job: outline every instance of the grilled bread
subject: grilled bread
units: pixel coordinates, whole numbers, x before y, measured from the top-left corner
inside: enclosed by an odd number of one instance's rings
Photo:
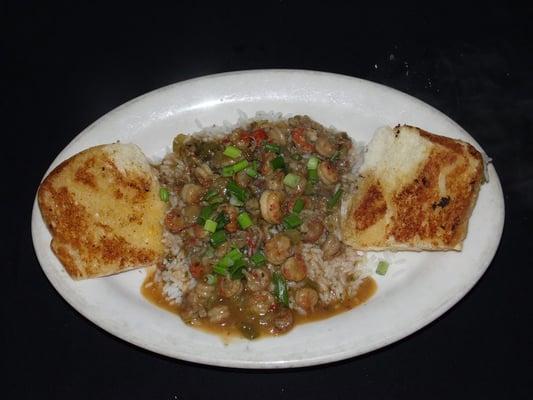
[[[110,144],[90,148],[75,155],[62,163],[45,178],[38,191],[38,201],[42,215],[52,234],[51,248],[74,280],[110,275],[137,267],[154,265],[163,255],[162,232],[162,222],[166,206],[159,198],[159,184],[156,176],[141,150],[134,144]]]
[[[484,179],[484,164],[481,154],[471,145],[462,141],[432,134],[418,128],[407,125],[380,129],[369,144],[361,170],[358,189],[343,206],[342,231],[344,242],[359,250],[461,250],[463,241],[467,233],[468,221],[476,201],[480,186]]]

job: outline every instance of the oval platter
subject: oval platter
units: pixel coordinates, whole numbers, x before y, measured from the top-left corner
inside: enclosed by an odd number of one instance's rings
[[[494,166],[488,165],[488,182],[482,185],[477,203],[470,220],[468,233],[462,252],[402,252],[385,254],[392,263],[386,276],[373,275],[379,287],[373,297],[363,305],[325,320],[299,325],[286,335],[255,340],[235,339],[225,342],[218,337],[189,327],[177,316],[154,306],[141,296],[140,288],[146,274],[145,270],[136,270],[109,277],[82,281],[72,281],[50,249],[51,236],[43,221],[35,200],[32,217],[32,233],[35,250],[44,273],[61,296],[81,314],[111,334],[138,346],[169,357],[210,365],[243,368],[285,368],[315,365],[346,359],[377,349],[404,338],[436,319],[458,302],[476,283],[488,267],[498,247],[504,222],[504,203],[502,189]],[[252,116],[258,111],[273,111],[285,114],[306,114],[320,123],[346,132],[356,141],[367,142],[378,127],[385,125],[408,124],[421,127],[431,132],[467,141],[482,150],[472,137],[447,116],[417,99],[388,87],[356,78],[328,73],[296,70],[254,70],[213,75],[185,81],[156,90],[135,99],[106,114],[79,134],[55,159],[47,173],[62,161],[87,147],[118,141],[138,144],[148,157],[160,158],[169,150],[173,137],[178,133],[197,132],[199,123],[204,126],[235,123],[242,113]]]

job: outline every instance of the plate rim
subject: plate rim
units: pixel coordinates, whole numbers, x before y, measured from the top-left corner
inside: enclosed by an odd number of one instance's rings
[[[58,279],[51,274],[43,265],[40,254],[44,250],[39,248],[36,243],[36,231],[39,220],[42,219],[37,199],[37,188],[32,209],[31,230],[33,247],[41,269],[58,294],[72,307],[85,318],[106,332],[121,340],[163,356],[178,360],[217,367],[255,369],[279,369],[307,367],[325,364],[348,359],[370,353],[406,338],[412,335],[435,321],[446,313],[463,299],[479,281],[491,264],[500,246],[505,222],[505,201],[502,185],[495,167],[491,162],[488,166],[491,177],[491,183],[495,185],[501,205],[500,213],[501,223],[498,227],[494,246],[489,253],[488,262],[484,263],[473,280],[452,298],[435,308],[423,318],[418,319],[407,332],[399,331],[386,337],[370,346],[355,351],[345,350],[315,357],[288,361],[284,360],[274,361],[236,360],[236,362],[214,359],[202,355],[179,357],[169,352],[165,352],[150,343],[141,340],[109,325],[86,309],[76,303],[76,299],[62,293]],[[358,82],[371,87],[377,87],[381,90],[388,91],[407,98],[411,101],[445,119],[459,130],[467,135],[473,144],[482,151],[484,150],[475,139],[455,121],[431,105],[411,95],[380,83],[343,74],[303,69],[278,69],[257,69],[232,71],[196,77],[160,87],[140,95],[114,108],[101,116],[82,130],[57,154],[40,180],[39,185],[62,157],[65,152],[90,130],[118,112],[146,98],[199,81],[228,77],[235,77],[244,75],[281,74],[293,74],[313,76],[321,76]]]

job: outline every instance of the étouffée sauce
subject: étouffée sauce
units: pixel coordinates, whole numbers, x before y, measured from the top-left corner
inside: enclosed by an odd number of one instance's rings
[[[377,284],[373,278],[367,277],[361,283],[355,296],[335,305],[324,307],[318,307],[311,313],[304,315],[294,312],[294,325],[296,325],[326,319],[356,307],[367,301],[375,292],[377,288]],[[231,301],[223,302],[230,307],[233,318],[223,324],[210,323],[207,318],[198,324],[190,325],[202,330],[219,336],[225,339],[243,336],[243,331],[234,322],[242,320],[244,311],[240,309]],[[155,274],[153,270],[148,273],[144,282],[141,287],[141,292],[144,297],[152,303],[159,307],[178,315],[180,315],[180,306],[171,302],[165,298],[161,286],[154,278]],[[254,329],[256,333],[253,337],[247,337],[251,339],[258,337],[273,335],[273,333],[263,329],[258,321],[252,321]]]

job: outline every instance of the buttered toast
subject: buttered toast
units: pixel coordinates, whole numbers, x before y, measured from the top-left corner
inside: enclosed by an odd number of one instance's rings
[[[156,176],[141,150],[134,144],[109,144],[89,148],[64,161],[45,178],[38,191],[38,201],[42,215],[52,234],[52,249],[73,279],[84,279],[113,274],[137,267],[153,265],[161,259],[164,250],[162,242],[162,220],[167,206],[159,198],[159,184]]]
[[[357,191],[349,198],[343,208],[342,229],[343,241],[354,248],[362,250],[460,250],[467,232],[468,222],[484,177],[484,164],[481,154],[471,145],[465,142],[429,133],[419,128],[406,125],[380,129],[369,144],[360,173]]]

